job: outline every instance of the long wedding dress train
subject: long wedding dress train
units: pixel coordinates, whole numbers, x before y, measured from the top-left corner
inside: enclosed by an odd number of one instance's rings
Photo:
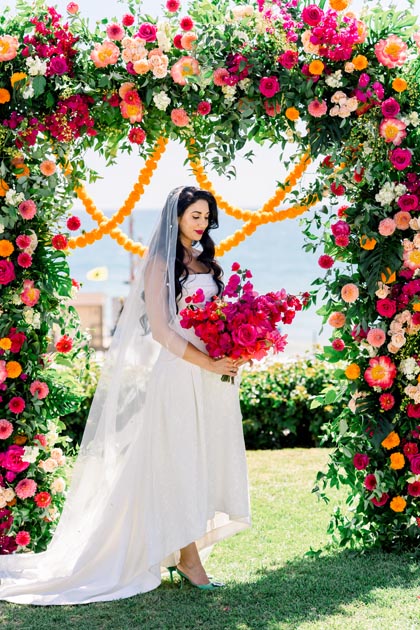
[[[19,603],[45,605],[75,604],[124,598],[156,588],[160,583],[162,569],[178,562],[180,548],[194,541],[203,552],[216,542],[247,527],[250,521],[246,461],[237,386],[222,382],[220,377],[185,361],[149,339],[147,346],[143,337],[141,354],[135,337],[127,337],[129,350],[122,361],[118,354],[107,373],[102,376],[103,390],[107,390],[106,419],[91,430],[88,423],[66,504],[59,524],[47,551],[37,554],[20,554],[0,557],[0,599]],[[202,287],[208,300],[215,292],[215,283],[211,274],[191,274],[185,284],[180,309],[185,305],[185,297]],[[178,334],[202,349],[201,343],[192,332],[179,327]],[[124,385],[128,373],[132,374],[135,369],[136,392]],[[113,437],[107,436],[107,427],[114,423],[117,411],[119,420]],[[147,380],[142,372],[146,363],[153,365]],[[117,380],[120,385],[119,396],[111,397]],[[122,334],[130,335],[125,326]],[[89,416],[96,416],[94,407]]]

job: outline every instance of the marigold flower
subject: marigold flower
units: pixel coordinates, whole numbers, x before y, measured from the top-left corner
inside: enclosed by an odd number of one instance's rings
[[[0,88],[0,104],[4,104],[10,101],[11,97],[10,93],[7,89],[3,88]]]
[[[3,239],[1,240],[0,241],[0,256],[4,258],[6,258],[11,255],[14,250],[14,246],[13,245],[9,240]]]
[[[0,197],[4,197],[9,189],[9,187],[7,183],[2,179],[0,179]]]
[[[6,365],[7,376],[10,378],[17,378],[22,372],[22,368],[19,362],[15,361],[7,361]]]
[[[352,62],[356,70],[360,70],[359,71],[364,69],[368,66],[368,62],[367,58],[363,55],[356,55],[352,60]]]
[[[406,502],[404,498],[399,496],[397,496],[392,499],[390,503],[390,508],[395,512],[403,512],[406,506]]]
[[[398,77],[394,79],[392,83],[392,87],[395,91],[399,93],[404,92],[407,88],[407,83],[405,79]]]
[[[27,74],[23,72],[16,72],[14,73],[13,73],[10,80],[11,82],[12,87],[14,87],[16,83],[22,81],[27,78]]]
[[[394,448],[400,444],[400,438],[398,434],[394,431],[391,431],[388,435],[381,443],[382,446],[387,449],[390,450]]]
[[[300,118],[300,114],[298,110],[294,107],[288,107],[285,111],[285,115],[289,120],[294,121],[298,120]]]
[[[359,366],[355,363],[350,363],[345,370],[345,376],[350,380],[357,380],[360,376],[361,371]]]
[[[405,465],[405,458],[403,454],[399,452],[395,452],[397,453],[392,453],[390,456],[390,468],[394,470],[398,470],[402,469]]]
[[[311,75],[321,75],[325,67],[324,63],[322,61],[318,60],[313,60],[309,65],[308,69]]]
[[[40,170],[43,175],[48,177],[54,174],[56,170],[56,165],[54,161],[50,160],[44,160],[40,165]]]
[[[330,4],[331,9],[332,9],[336,11],[341,11],[345,10],[348,6],[349,2],[349,0],[330,0],[329,4]]]
[[[12,343],[11,339],[7,337],[2,337],[4,338],[0,338],[0,349],[4,350],[6,351],[11,349]]]

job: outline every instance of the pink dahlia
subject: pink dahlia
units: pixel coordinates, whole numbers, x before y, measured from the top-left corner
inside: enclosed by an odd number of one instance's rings
[[[26,405],[24,400],[21,396],[17,396],[11,398],[8,404],[9,409],[12,413],[19,414],[24,410]]]
[[[124,14],[122,18],[122,24],[126,27],[128,27],[134,24],[135,19],[133,15],[131,14]]]
[[[211,103],[208,101],[202,101],[198,104],[197,108],[197,112],[201,115],[204,116],[209,114],[211,111]]]
[[[24,530],[20,530],[16,535],[15,540],[17,544],[18,545],[22,547],[26,546],[30,543],[31,539],[29,532],[28,532]]]
[[[3,440],[8,439],[13,432],[13,426],[11,422],[10,422],[6,419],[0,419],[0,440],[3,439]]]
[[[271,76],[269,77],[264,77],[260,79],[259,88],[260,92],[267,98],[271,98],[280,91],[280,85],[276,76]]]
[[[16,244],[19,249],[23,250],[27,248],[31,245],[31,238],[27,235],[19,235],[16,239]]]
[[[18,482],[18,483],[15,487],[16,494],[19,498],[23,500],[34,496],[37,490],[37,485],[34,480],[29,478],[25,478]]]
[[[181,29],[185,31],[189,31],[193,29],[194,27],[194,23],[190,16],[184,16],[180,21],[180,25]]]
[[[367,335],[367,342],[372,346],[377,348],[381,346],[385,343],[386,338],[386,334],[385,333],[382,329],[378,328],[372,328],[374,329],[370,329]]]
[[[34,500],[37,506],[41,508],[45,508],[49,506],[51,504],[51,500],[52,500],[51,496],[48,492],[44,491],[35,495]]]
[[[218,67],[213,73],[213,81],[216,86],[221,86],[226,85],[226,79],[228,79],[230,75],[227,69],[222,67]]]
[[[36,214],[37,210],[36,204],[32,200],[28,199],[19,204],[18,209],[20,214],[25,220],[29,220],[33,218]]]
[[[334,264],[334,260],[331,256],[324,254],[319,257],[318,262],[319,266],[323,269],[330,269]]]
[[[68,242],[66,236],[62,234],[58,234],[53,237],[51,242],[52,242],[53,247],[58,250],[63,250],[67,248],[68,246]]]
[[[167,0],[166,4],[166,8],[169,12],[173,12],[174,13],[178,11],[180,7],[180,3],[181,4],[179,0]]]
[[[325,101],[324,100],[320,101],[318,99],[314,99],[308,106],[308,113],[314,117],[321,117],[326,114],[327,110],[327,105]]]
[[[37,399],[40,400],[46,398],[49,393],[49,389],[47,384],[38,380],[36,380],[30,384],[30,392],[33,396],[37,396]]]
[[[32,256],[26,252],[22,252],[18,255],[17,260],[17,262],[20,267],[25,268],[29,268],[32,264]]]
[[[124,38],[125,32],[123,28],[117,23],[112,23],[107,26],[106,30],[108,38],[113,41],[120,41]]]
[[[352,283],[348,283],[342,286],[341,292],[341,296],[344,302],[349,303],[353,303],[358,299],[359,295],[359,290],[356,284]]]
[[[396,366],[390,358],[386,356],[380,356],[369,359],[369,366],[364,373],[364,377],[369,386],[374,387],[379,387],[382,389],[387,389],[391,387],[397,374]]]
[[[390,36],[377,42],[375,46],[375,54],[379,63],[389,68],[401,67],[407,61],[407,52],[408,48],[406,43],[399,37],[395,35],[390,35]]]

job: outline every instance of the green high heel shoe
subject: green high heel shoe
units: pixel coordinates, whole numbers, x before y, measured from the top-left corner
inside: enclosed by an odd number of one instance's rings
[[[222,582],[212,581],[207,584],[200,585],[193,582],[186,574],[181,571],[176,567],[176,571],[181,578],[181,589],[183,586],[184,581],[188,581],[192,586],[197,588],[201,590],[214,590],[221,587],[226,586]]]

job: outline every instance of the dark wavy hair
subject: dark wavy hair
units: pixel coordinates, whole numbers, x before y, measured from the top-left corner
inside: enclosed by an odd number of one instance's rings
[[[215,259],[215,244],[209,234],[210,230],[215,229],[219,227],[218,218],[218,210],[216,200],[212,194],[204,190],[192,186],[188,186],[183,188],[179,196],[177,210],[178,218],[182,217],[186,209],[196,201],[201,199],[207,201],[209,208],[209,216],[208,225],[202,236],[200,243],[202,250],[197,259],[205,265],[212,273],[218,288],[218,296],[222,292],[224,285],[221,278],[223,274],[222,269]],[[180,240],[180,236],[178,232],[176,251],[175,272],[175,287],[176,301],[180,298],[182,291],[182,287],[189,275],[189,271],[184,262],[186,255],[186,251]]]

